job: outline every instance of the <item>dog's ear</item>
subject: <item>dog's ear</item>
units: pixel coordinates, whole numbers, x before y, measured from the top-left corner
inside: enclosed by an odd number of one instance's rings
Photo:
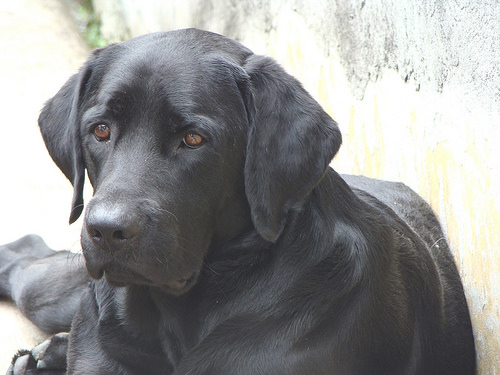
[[[288,213],[295,206],[313,189],[322,177],[341,144],[341,134],[337,124],[305,90],[297,80],[288,74],[272,59],[262,56],[251,55],[244,67],[250,78],[253,94],[254,108],[246,109],[254,112],[248,142],[245,169],[245,186],[254,225],[261,236],[270,241],[275,242],[281,234],[285,226]]]
[[[38,122],[42,136],[49,153],[53,160],[73,185],[74,190],[69,223],[71,224],[77,220],[83,211],[83,191],[85,176],[85,166],[82,153],[79,130],[79,111],[87,82],[91,74],[93,60],[98,53],[98,49],[82,68],[66,82],[56,95],[47,102],[41,112]]]

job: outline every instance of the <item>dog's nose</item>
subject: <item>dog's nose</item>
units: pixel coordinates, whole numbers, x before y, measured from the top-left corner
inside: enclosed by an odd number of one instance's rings
[[[114,205],[110,206],[102,205],[97,205],[92,207],[87,213],[85,221],[86,229],[89,236],[96,245],[103,249],[118,250],[123,247],[127,243],[136,238],[140,231],[141,226],[138,217],[125,207],[120,205]]]

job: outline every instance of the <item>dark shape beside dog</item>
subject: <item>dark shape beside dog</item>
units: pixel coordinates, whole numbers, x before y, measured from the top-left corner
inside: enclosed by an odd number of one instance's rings
[[[70,223],[82,214],[84,177],[86,171],[95,193],[86,208],[81,239],[83,256],[51,251],[38,236],[29,236],[0,248],[0,292],[14,299],[25,315],[48,332],[70,331],[16,356],[7,374],[305,374],[372,375],[409,374],[472,375],[475,371],[475,351],[469,315],[459,275],[437,219],[428,204],[403,184],[339,175],[328,165],[342,144],[338,126],[299,83],[270,58],[256,55],[237,42],[215,34],[192,29],[147,35],[95,51],[86,63],[45,106],[38,121],[49,154],[75,187]]]

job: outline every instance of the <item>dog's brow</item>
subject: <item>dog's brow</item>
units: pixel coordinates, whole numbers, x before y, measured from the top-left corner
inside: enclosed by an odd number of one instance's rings
[[[186,114],[179,112],[174,114],[171,118],[172,118],[173,127],[177,130],[192,127],[200,128],[210,133],[214,133],[217,127],[215,122],[207,116],[190,113]]]
[[[81,118],[81,122],[84,124],[94,123],[94,122],[103,120],[103,116],[104,118],[106,113],[105,106],[100,105],[96,105],[96,106],[90,108],[86,110],[83,114]]]
[[[129,108],[135,102],[134,97],[132,90],[128,89],[122,89],[114,91],[110,94],[108,99],[106,102],[106,108],[112,113],[116,115],[122,113],[125,109]]]

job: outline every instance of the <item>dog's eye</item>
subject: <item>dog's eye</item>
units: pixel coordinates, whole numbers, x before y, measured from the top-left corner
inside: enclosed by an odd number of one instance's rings
[[[110,129],[108,125],[102,124],[98,124],[100,125],[95,126],[93,131],[94,135],[98,141],[105,141],[110,139],[111,130]]]
[[[184,137],[183,141],[186,146],[190,148],[196,148],[201,146],[205,141],[203,137],[196,133],[192,132],[188,132]]]

